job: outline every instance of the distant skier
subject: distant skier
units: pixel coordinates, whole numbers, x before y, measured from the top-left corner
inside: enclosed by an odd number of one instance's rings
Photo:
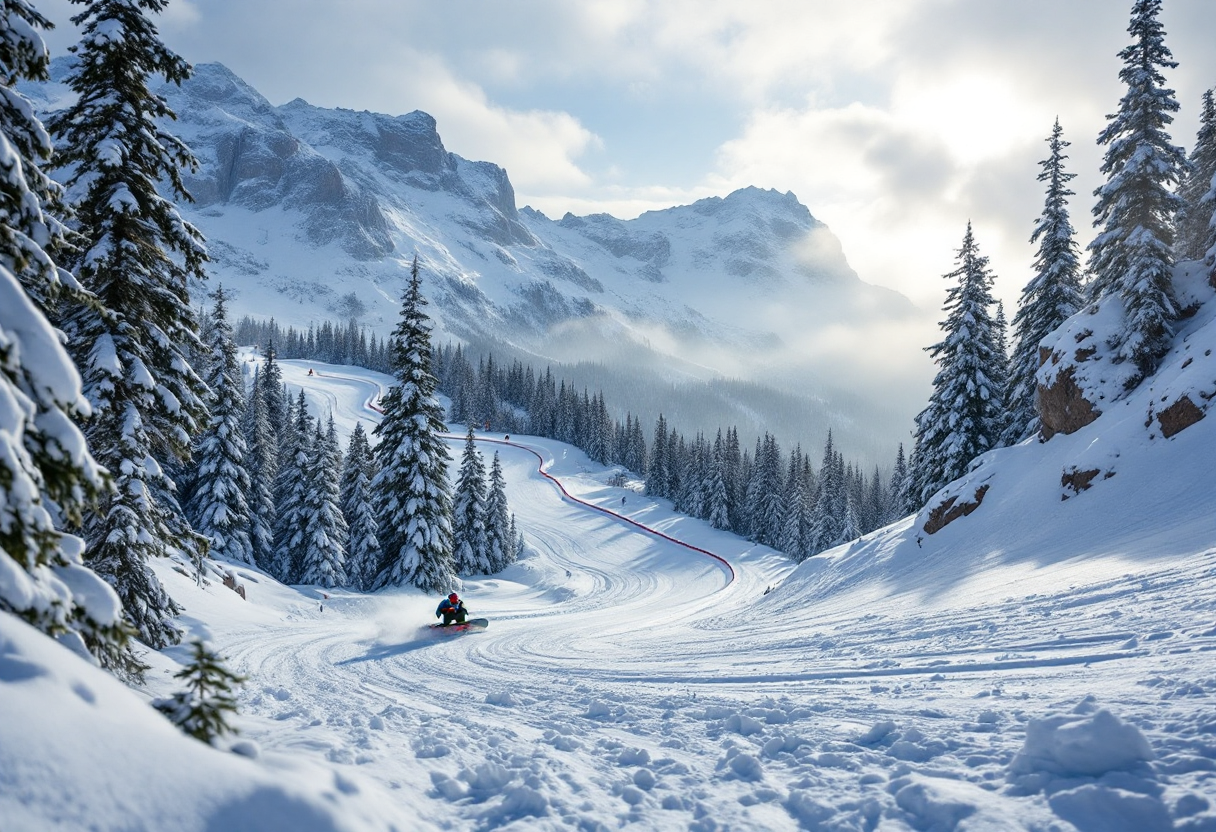
[[[443,626],[447,626],[453,623],[462,624],[466,622],[467,611],[462,601],[454,591],[446,598],[441,601],[436,610],[436,617],[443,617]]]
[[[311,368],[310,368],[307,375],[310,376],[314,376],[314,370]]]

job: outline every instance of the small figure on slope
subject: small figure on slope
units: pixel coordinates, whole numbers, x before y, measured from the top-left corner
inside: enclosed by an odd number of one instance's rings
[[[466,620],[467,611],[462,601],[454,591],[446,598],[442,600],[436,610],[436,617],[443,617],[443,626],[447,626],[453,623],[464,624]]]

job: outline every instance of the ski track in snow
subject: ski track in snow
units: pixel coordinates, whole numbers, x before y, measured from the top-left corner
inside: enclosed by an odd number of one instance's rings
[[[767,550],[721,534],[736,580],[719,563],[567,500],[536,471],[535,451],[575,498],[614,507],[628,493],[627,517],[671,528],[674,516],[648,498],[595,482],[593,465],[564,445],[528,437],[494,444],[502,459],[511,504],[531,550],[502,575],[466,581],[464,595],[473,615],[491,619],[488,631],[440,637],[425,629],[437,601],[409,589],[371,594],[284,587],[243,568],[255,613],[208,625],[233,666],[251,678],[242,695],[241,732],[268,751],[316,755],[364,774],[400,798],[403,830],[423,822],[450,829],[601,829],[635,822],[640,829],[788,829],[893,830],[1040,829],[1149,832],[1159,828],[1135,813],[1094,826],[1068,824],[1046,789],[1019,786],[1008,766],[1025,741],[1027,719],[1106,707],[1150,738],[1166,780],[1140,772],[1098,786],[1133,795],[1145,793],[1168,809],[1187,794],[1216,799],[1216,719],[1209,710],[1216,691],[1216,582],[1194,576],[1216,577],[1216,550],[1173,566],[1115,574],[1043,595],[966,603],[925,593],[922,604],[862,605],[846,595],[807,609],[779,609],[764,597],[794,566]],[[305,388],[311,404],[333,412],[342,432],[378,416],[370,406],[379,392],[376,374],[285,360],[284,382]],[[1100,808],[1120,805],[1110,797],[1094,801]],[[464,438],[451,438],[454,459]]]

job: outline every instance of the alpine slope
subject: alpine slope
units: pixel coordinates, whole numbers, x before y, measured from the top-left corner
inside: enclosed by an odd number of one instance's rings
[[[149,752],[144,788],[130,801],[98,796],[84,828],[395,830],[729,830],[1147,832],[1216,830],[1216,525],[1211,488],[1138,490],[1128,469],[1113,480],[1104,502],[1021,496],[1004,509],[993,501],[981,533],[961,522],[926,538],[915,516],[798,566],[782,555],[675,513],[633,482],[611,487],[614,474],[567,445],[536,437],[477,434],[484,454],[500,456],[526,552],[502,574],[466,578],[460,591],[472,615],[491,622],[482,632],[438,635],[429,628],[439,599],[408,587],[372,593],[281,585],[250,566],[223,564],[245,588],[245,600],[211,577],[199,587],[189,569],[159,564],[158,575],[186,609],[182,623],[214,645],[247,680],[240,695],[238,752],[191,751],[240,762],[241,772],[171,779],[168,752]],[[304,391],[315,416],[332,413],[342,433],[377,420],[376,400],[391,378],[355,368],[284,361],[284,383]],[[1030,444],[1015,449],[1002,471],[1006,484],[1033,481],[1044,451]],[[1208,445],[1176,451],[1179,478],[1210,485]],[[147,656],[154,695],[172,691],[177,649]],[[1191,497],[1154,526],[1131,522],[1138,505],[1161,506],[1174,493]],[[61,772],[100,792],[96,761]],[[252,789],[248,781],[273,776],[290,785]],[[465,432],[453,424],[452,457],[458,460]]]

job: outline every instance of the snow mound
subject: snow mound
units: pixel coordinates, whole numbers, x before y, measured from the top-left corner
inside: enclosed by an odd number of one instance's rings
[[[1033,719],[1028,723],[1025,744],[1010,765],[1011,772],[1018,774],[1037,772],[1066,776],[1099,776],[1109,772],[1130,770],[1155,758],[1146,737],[1134,726],[1126,724],[1108,710],[1102,709],[1090,716],[1055,715],[1042,719]]]

